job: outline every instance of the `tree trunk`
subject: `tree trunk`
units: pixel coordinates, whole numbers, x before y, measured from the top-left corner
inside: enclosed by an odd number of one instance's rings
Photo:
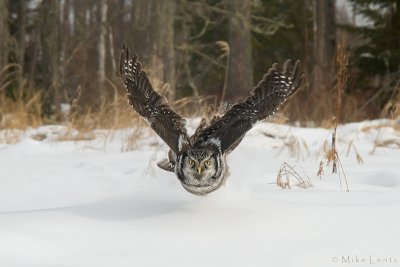
[[[125,0],[109,0],[108,5],[113,8],[108,9],[109,12],[108,17],[110,18],[107,22],[108,28],[108,32],[109,48],[111,65],[112,71],[112,75],[111,77],[113,80],[119,76],[118,72],[117,65],[119,61],[119,53],[123,42],[127,42],[125,32],[127,28],[129,29],[130,36],[131,34],[131,29],[126,27],[124,18],[127,12],[127,5],[125,4]]]
[[[50,116],[55,112],[56,116],[60,116],[61,105],[60,100],[59,58],[59,46],[58,42],[59,16],[59,2],[51,0],[43,0],[41,4],[41,16],[42,20],[41,27],[41,46],[42,54],[41,63],[43,70],[42,77],[43,75],[43,84],[46,91],[46,99],[44,107],[44,116]],[[55,110],[52,109],[54,104]]]
[[[133,30],[134,38],[128,41],[132,42],[134,51],[138,53],[143,55],[142,60],[146,61],[150,61],[153,57],[154,51],[155,49],[153,44],[156,36],[158,35],[158,16],[156,10],[157,0],[137,0],[132,3],[131,21]]]
[[[99,63],[98,74],[98,81],[101,100],[104,101],[106,96],[105,90],[106,70],[106,48],[107,26],[107,8],[108,10],[107,0],[102,0],[100,4],[100,36],[98,46],[98,59]]]
[[[174,23],[176,8],[176,0],[170,0],[166,1],[162,1],[163,5],[162,12],[163,15],[161,20],[161,24],[164,28],[161,32],[161,38],[160,43],[163,44],[163,72],[164,82],[169,83],[169,92],[167,96],[170,101],[175,100],[176,94],[176,70],[175,53],[174,30]]]
[[[335,1],[327,0],[315,0],[314,5],[314,65],[312,85],[314,91],[317,90],[329,90],[332,85],[334,74],[333,68],[335,60],[336,37],[335,12]]]
[[[67,61],[69,45],[69,41],[71,38],[70,19],[69,15],[72,10],[71,9],[71,1],[69,0],[65,0],[61,11],[62,11],[62,15],[60,23],[60,30],[63,34],[60,37],[60,68],[59,66],[60,74],[60,83],[65,92],[68,92],[65,79],[67,65]]]
[[[76,49],[78,44],[80,45],[77,52],[76,56],[74,74],[79,77],[79,84],[85,88],[86,88],[87,71],[88,57],[88,33],[89,31],[86,18],[89,10],[87,1],[71,1],[71,7],[73,11],[74,19],[74,24],[72,28],[71,35],[71,39],[72,49]]]
[[[18,46],[19,48],[17,54],[17,59],[18,63],[21,67],[21,72],[20,74],[22,75],[24,69],[25,57],[25,47],[26,27],[26,9],[27,1],[25,0],[20,0],[18,3]]]
[[[250,17],[251,5],[250,1],[232,0],[230,3],[231,12],[233,13],[230,19],[229,46],[230,47],[227,70],[227,75],[222,95],[219,99],[226,100],[230,100],[234,101],[238,99],[246,96],[253,86],[253,75],[252,52],[250,25]]]
[[[174,25],[176,10],[176,0],[165,0],[161,1],[153,0],[141,0],[134,3],[132,11],[132,19],[133,29],[136,35],[135,42],[133,49],[137,52],[143,55],[143,59],[150,68],[151,76],[163,83],[168,83],[169,87],[169,91],[166,97],[170,100],[175,100],[176,74],[175,45],[174,36]]]
[[[73,69],[71,69],[72,75],[76,80],[77,84],[81,88],[81,92],[77,91],[75,92],[75,96],[79,96],[79,107],[85,109],[88,107],[94,107],[101,101],[97,91],[98,81],[97,73],[98,75],[98,52],[97,54],[98,47],[94,41],[98,33],[97,29],[100,23],[97,19],[96,23],[92,23],[93,17],[93,9],[97,8],[98,4],[87,1],[71,1],[71,6],[73,10],[74,18],[74,24],[71,44],[76,51]],[[96,24],[94,26],[90,24]]]
[[[1,75],[1,70],[7,65],[8,61],[8,54],[9,48],[8,44],[9,40],[9,35],[8,14],[8,0],[0,0],[0,73]]]

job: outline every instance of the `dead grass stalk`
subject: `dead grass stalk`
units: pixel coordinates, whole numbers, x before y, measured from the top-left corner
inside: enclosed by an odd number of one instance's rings
[[[338,166],[340,167],[339,174],[339,180],[341,189],[343,190],[342,180],[341,175],[341,171],[343,174],[344,182],[346,187],[346,191],[349,191],[349,188],[346,175],[337,150],[337,130],[340,119],[341,114],[342,102],[342,97],[345,86],[346,86],[347,78],[348,58],[349,60],[348,54],[345,50],[344,45],[339,45],[337,51],[337,56],[336,60],[337,68],[337,76],[336,97],[336,101],[335,114],[333,118],[334,122],[334,127],[332,133],[331,144],[331,148],[327,152],[325,156],[327,161],[326,164],[328,167],[332,163],[332,173],[338,173]],[[317,175],[322,176],[323,170],[321,172],[321,162],[319,168]]]
[[[276,185],[284,189],[291,189],[292,185],[304,189],[312,187],[312,185],[311,181],[307,175],[305,179],[294,169],[294,166],[290,166],[288,163],[284,162],[282,166],[280,168],[276,178]]]

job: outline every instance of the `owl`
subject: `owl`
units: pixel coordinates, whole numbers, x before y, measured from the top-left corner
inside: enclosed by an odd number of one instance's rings
[[[203,118],[192,136],[189,136],[185,127],[185,120],[172,109],[165,97],[155,91],[149,81],[147,74],[143,69],[137,55],[131,56],[129,47],[124,43],[121,55],[120,68],[121,77],[127,93],[129,103],[136,112],[147,121],[149,125],[169,147],[168,158],[159,162],[158,166],[167,171],[174,172],[184,188],[190,193],[198,195],[205,195],[218,189],[223,185],[229,173],[227,162],[227,155],[237,147],[247,132],[254,126],[257,121],[265,119],[278,110],[279,106],[298,90],[305,76],[300,73],[299,66],[300,62],[296,61],[294,66],[290,59],[284,63],[283,68],[279,68],[275,62],[257,85],[244,100],[231,106],[223,114],[214,116],[210,118]]]

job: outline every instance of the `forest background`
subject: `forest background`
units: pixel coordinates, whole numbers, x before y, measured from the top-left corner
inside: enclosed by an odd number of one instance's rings
[[[118,71],[120,48],[125,41],[140,58],[155,88],[167,96],[173,107],[189,116],[197,115],[222,101],[235,101],[246,96],[274,62],[281,64],[288,58],[301,60],[306,79],[302,90],[295,96],[278,117],[281,121],[292,120],[308,126],[330,126],[340,104],[340,122],[396,116],[400,115],[400,0],[218,0],[28,0],[0,0],[0,128],[23,128],[50,123],[72,122],[89,127],[123,126],[122,119],[131,117]]]

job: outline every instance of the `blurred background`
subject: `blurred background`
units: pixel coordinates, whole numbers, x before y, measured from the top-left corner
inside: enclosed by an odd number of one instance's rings
[[[174,107],[187,115],[197,115],[197,110],[203,110],[221,101],[235,101],[245,96],[275,61],[281,64],[288,58],[301,60],[306,79],[303,88],[283,110],[283,120],[297,120],[303,125],[329,125],[340,103],[340,122],[398,116],[400,112],[399,76],[400,56],[400,0],[186,0],[0,0],[0,128],[19,128],[73,120],[94,121],[99,114],[112,115],[114,122],[127,113],[128,106],[122,84],[118,76],[119,56],[122,43],[126,42],[134,53],[138,53],[155,87],[168,97]],[[93,123],[87,127],[108,126],[103,122]]]

